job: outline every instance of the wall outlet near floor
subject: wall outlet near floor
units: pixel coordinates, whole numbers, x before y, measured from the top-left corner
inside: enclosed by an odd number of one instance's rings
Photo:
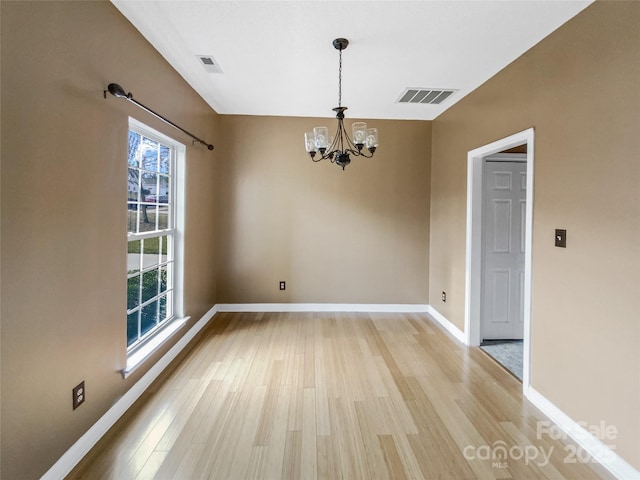
[[[84,402],[86,397],[85,390],[85,382],[83,381],[79,384],[73,388],[72,392],[73,410],[77,408]]]
[[[279,284],[279,289],[282,290],[286,290],[286,282],[284,281],[280,281]]]
[[[441,299],[442,297],[442,301],[446,303],[446,293],[444,290],[442,293]]]

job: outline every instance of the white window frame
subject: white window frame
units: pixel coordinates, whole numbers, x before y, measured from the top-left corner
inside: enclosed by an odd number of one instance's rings
[[[157,349],[188,321],[184,314],[183,296],[184,290],[184,240],[185,202],[185,172],[186,146],[129,116],[128,132],[132,131],[166,146],[173,150],[172,163],[170,170],[171,178],[170,193],[173,221],[173,243],[172,247],[173,255],[173,291],[172,312],[168,314],[168,319],[144,335],[137,341],[127,348],[127,359],[123,374],[125,378],[139,366]],[[127,242],[146,237],[151,235],[143,233],[127,234]],[[124,253],[127,255],[128,247]]]

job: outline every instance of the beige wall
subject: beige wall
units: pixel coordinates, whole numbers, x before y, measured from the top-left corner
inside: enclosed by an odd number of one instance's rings
[[[575,420],[597,425],[601,420],[618,428],[618,437],[611,442],[622,457],[640,469],[640,325],[638,309],[640,290],[640,164],[637,157],[637,140],[640,117],[640,2],[596,2],[433,122],[430,276],[430,297],[434,306],[462,330],[464,321],[466,184],[466,152],[529,127],[535,127],[535,174],[533,243],[532,386]],[[567,228],[567,249],[553,247],[554,228]],[[438,299],[442,289],[450,292],[446,305]]]
[[[303,133],[318,125],[336,126],[336,119],[222,116],[220,120],[224,139],[219,153],[224,159],[219,192],[221,244],[219,262],[218,299],[220,303],[286,302],[337,303],[396,303],[423,304],[428,302],[429,203],[431,130],[431,122],[368,120],[369,124],[379,128],[381,145],[372,159],[355,159],[343,172],[337,165],[326,162],[312,163],[304,149]],[[287,281],[287,290],[282,292],[277,289],[279,280]]]
[[[118,255],[126,243],[125,168],[127,117],[131,115],[188,145],[185,306],[194,321],[216,302],[431,303],[457,326],[463,328],[467,151],[532,126],[536,129],[532,346],[533,386],[576,420],[617,426],[616,452],[640,469],[640,402],[638,297],[640,293],[640,167],[633,146],[640,119],[639,3],[597,2],[433,122],[372,121],[381,131],[381,147],[373,159],[356,160],[343,172],[336,165],[310,162],[303,149],[302,133],[318,124],[336,125],[333,119],[216,116],[108,2],[6,2],[1,4],[2,49],[1,282],[2,479],[38,479],[146,370],[146,366],[124,381],[118,373],[125,361],[125,258]],[[213,153],[190,145],[189,139],[122,100],[102,97],[102,88],[115,80],[143,102],[217,146]],[[83,379],[87,382],[87,402],[73,413],[69,390]],[[568,249],[555,249],[551,241],[555,227],[568,229]],[[279,280],[287,280],[287,291],[278,291]],[[442,289],[448,292],[447,304],[439,302]]]
[[[118,82],[144,103],[207,140],[217,143],[217,115],[209,108],[109,2],[1,2],[2,85],[2,170],[1,175],[2,281],[2,373],[2,468],[0,478],[15,480],[39,478],[148,369],[147,364],[125,381],[119,373],[126,361],[125,295],[126,179],[127,119],[129,115],[187,144],[187,212],[185,242],[185,309],[194,322],[215,303],[215,222],[210,213],[214,200],[215,168],[221,157],[201,147],[192,147],[189,138],[123,100],[103,97],[103,90],[109,82]],[[71,388],[85,379],[88,399],[76,412],[71,409]]]

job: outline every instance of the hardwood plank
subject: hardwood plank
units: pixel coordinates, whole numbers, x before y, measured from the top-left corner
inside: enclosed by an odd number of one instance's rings
[[[303,412],[302,435],[301,460],[301,474],[300,478],[307,480],[315,480],[318,476],[318,454],[316,424],[316,395],[314,389],[310,388],[304,388],[303,393]]]
[[[147,461],[136,477],[136,480],[145,480],[151,478],[153,478],[165,459],[168,452],[162,452],[154,451],[149,457]]]
[[[256,386],[250,396],[247,412],[238,443],[236,444],[235,451],[229,471],[228,478],[246,478],[249,465],[247,461],[247,452],[251,451],[255,441],[261,411],[265,402],[265,398],[267,394],[267,388],[264,386]]]
[[[302,478],[301,473],[302,467],[301,463],[302,451],[302,435],[300,431],[287,431],[286,435],[285,446],[282,469],[282,479],[288,480],[291,479]],[[242,478],[240,477],[232,477],[235,478]]]
[[[388,472],[386,467],[384,451],[382,450],[378,436],[375,432],[374,424],[370,420],[372,413],[367,402],[357,400],[354,404],[356,415],[364,449],[364,466],[365,474],[363,478],[372,479],[385,479],[389,478]]]
[[[265,466],[267,462],[269,451],[269,447],[261,446],[256,446],[251,449],[251,453],[249,458],[247,470],[247,480],[264,480],[264,476]]]
[[[316,394],[315,404],[316,414],[316,425],[317,435],[325,436],[329,436],[331,432],[328,397],[326,364],[324,342],[324,333],[322,327],[322,320],[318,318],[314,318],[315,334],[314,336],[315,342],[314,346],[315,358],[314,390]]]
[[[378,439],[383,453],[385,464],[387,468],[387,472],[390,479],[399,480],[406,480],[407,478],[401,459],[394,441],[392,435],[379,435]]]
[[[278,394],[280,399],[274,412],[274,418],[269,439],[269,447],[267,462],[264,471],[264,478],[271,478],[275,479],[283,477],[282,476],[286,442],[288,409],[290,408],[291,390],[292,386],[285,385],[280,387]],[[232,478],[230,477],[218,477],[221,478]]]
[[[315,387],[315,363],[316,359],[315,352],[315,337],[314,329],[315,323],[312,318],[310,319],[305,319],[301,328],[304,332],[304,348],[303,352],[304,358],[304,379],[303,388],[311,388]]]
[[[282,360],[276,360],[272,363],[270,377],[265,398],[260,416],[260,421],[254,441],[254,445],[270,446],[270,441],[271,431],[274,425],[275,413],[277,406],[283,400],[279,398],[279,393],[281,389],[280,381],[282,376],[283,364]]]
[[[318,469],[317,476],[318,480],[331,480],[343,478],[339,461],[334,454],[334,439],[329,435],[319,435],[316,440],[317,448],[317,459]]]
[[[364,448],[358,430],[355,417],[350,410],[350,403],[346,398],[330,398],[329,404],[332,421],[332,433],[334,453],[340,464],[340,469],[344,478],[366,478],[364,466]]]
[[[166,472],[164,475],[160,469],[153,479],[156,480],[186,478],[193,478],[192,473],[197,463],[198,459],[202,454],[202,450],[204,449],[204,445],[200,444],[191,445],[181,457],[174,457],[180,459],[179,463],[176,466],[175,471],[168,474]],[[165,461],[162,466],[163,468],[168,463]]]

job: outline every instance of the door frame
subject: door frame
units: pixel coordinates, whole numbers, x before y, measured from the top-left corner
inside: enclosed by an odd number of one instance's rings
[[[534,129],[530,128],[470,151],[467,157],[467,209],[465,289],[465,343],[470,346],[480,346],[481,321],[482,265],[482,244],[483,162],[485,157],[523,144],[527,144],[527,166],[525,238],[524,298],[523,373],[523,392],[527,392],[530,385],[530,349],[531,315],[532,257],[533,222],[534,151]]]

